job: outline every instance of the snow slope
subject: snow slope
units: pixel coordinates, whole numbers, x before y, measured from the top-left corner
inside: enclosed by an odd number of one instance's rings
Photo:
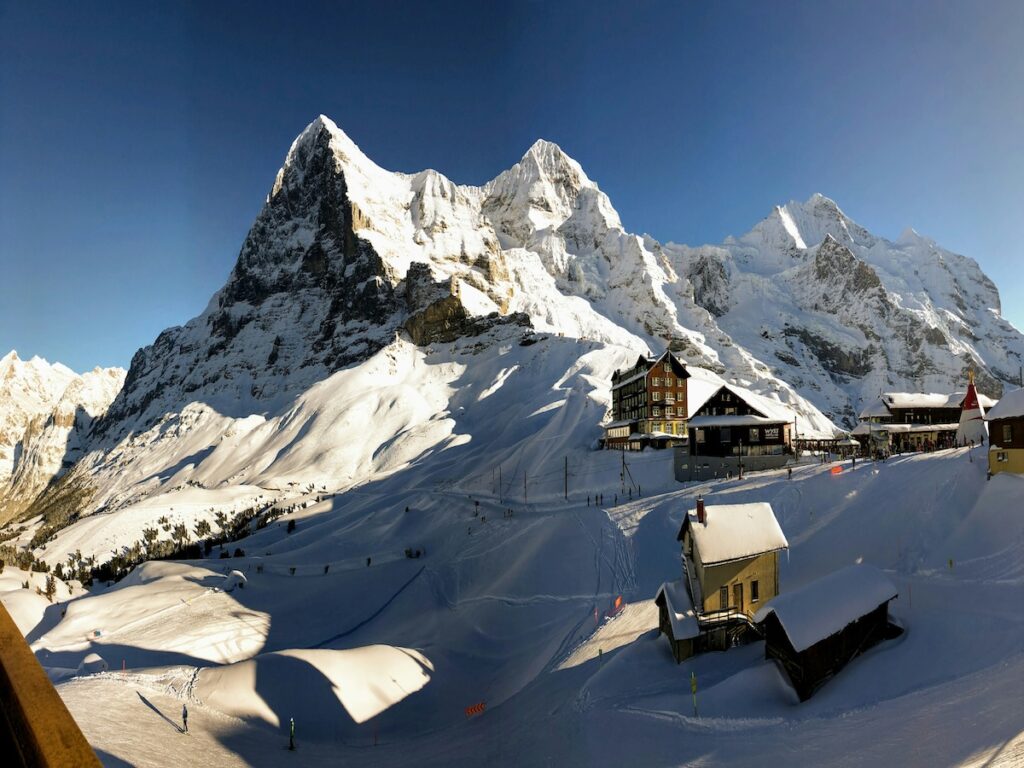
[[[374,765],[422,765],[518,764],[598,765],[727,764],[970,765],[1022,757],[1018,696],[1024,656],[1019,609],[1024,593],[1024,522],[1014,512],[1024,489],[1020,477],[1001,475],[986,483],[983,465],[961,449],[845,467],[837,476],[819,464],[798,467],[790,481],[782,471],[673,489],[660,455],[627,457],[646,494],[605,510],[588,505],[584,490],[617,494],[621,483],[605,452],[571,464],[575,476],[596,472],[594,486],[571,491],[568,502],[553,492],[529,502],[497,496],[488,476],[476,479],[477,491],[416,486],[416,467],[295,513],[296,531],[288,535],[281,520],[246,540],[245,559],[145,565],[114,588],[69,603],[66,618],[44,632],[28,632],[42,662],[55,670],[74,669],[88,652],[99,653],[116,672],[70,679],[59,687],[89,737],[114,764],[164,765],[178,758],[179,736],[172,723],[185,700],[211,749],[225,752],[225,764],[276,765],[290,716],[296,720],[302,758],[311,765],[372,760]],[[907,631],[859,658],[802,705],[758,644],[675,663],[648,607],[658,584],[680,574],[675,530],[699,492],[714,505],[770,501],[792,549],[782,561],[783,594],[857,561],[880,567],[900,591],[891,611]],[[225,594],[219,573],[240,567],[248,576],[246,587]],[[137,724],[146,744],[124,740],[122,722]],[[689,672],[697,675],[699,717],[693,717]],[[96,714],[89,695],[104,697],[110,720]],[[426,549],[420,560],[400,556],[406,544]],[[464,709],[481,701],[484,713],[467,719]],[[615,598],[622,595],[628,609],[615,615]]]

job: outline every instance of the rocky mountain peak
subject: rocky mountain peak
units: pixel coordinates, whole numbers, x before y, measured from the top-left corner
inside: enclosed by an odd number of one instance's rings
[[[554,180],[561,179],[577,187],[590,181],[579,164],[562,150],[560,146],[555,143],[542,139],[538,139],[521,158],[520,162],[539,171]]]

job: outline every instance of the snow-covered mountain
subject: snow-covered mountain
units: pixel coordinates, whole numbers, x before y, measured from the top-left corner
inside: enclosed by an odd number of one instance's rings
[[[832,200],[816,194],[805,203],[792,202],[778,208],[741,238],[728,238],[723,245],[694,248],[672,244],[665,246],[683,265],[697,302],[714,315],[719,328],[840,423],[851,426],[862,403],[887,390],[952,392],[963,388],[969,367],[975,369],[981,390],[998,398],[1005,383],[1015,382],[1024,357],[1024,336],[1000,315],[999,291],[974,260],[951,252],[909,229],[895,243],[873,235],[847,217]]]
[[[0,360],[0,522],[6,521],[26,507],[55,478],[59,477],[83,455],[87,444],[86,437],[95,419],[104,413],[122,386],[126,372],[119,368],[98,368],[80,375],[59,363],[51,364],[38,357],[22,362],[13,350]]]
[[[982,391],[998,394],[1024,354],[1024,337],[999,316],[998,292],[974,262],[910,233],[894,243],[870,235],[823,196],[779,208],[747,234],[718,246],[691,248],[626,233],[609,199],[557,145],[538,140],[513,167],[482,187],[455,184],[434,170],[405,175],[378,168],[331,120],[320,116],[295,140],[227,281],[199,317],[165,332],[134,356],[123,389],[93,431],[88,455],[29,510],[49,518],[129,507],[188,484],[209,490],[209,509],[224,488],[235,505],[298,487],[344,489],[417,462],[435,462],[447,447],[481,439],[480,422],[495,424],[492,393],[503,387],[524,399],[502,409],[502,419],[519,418],[532,428],[508,427],[462,473],[491,472],[497,456],[526,456],[540,467],[559,450],[591,450],[606,414],[610,373],[639,354],[669,345],[684,359],[789,405],[799,414],[801,433],[831,434],[834,421],[850,423],[860,401],[884,389],[954,390],[968,365],[976,368]],[[533,440],[558,410],[576,398],[599,407],[560,416],[558,440],[540,450]]]
[[[76,375],[73,371],[59,363],[52,365],[38,356],[23,362],[13,350],[0,359],[0,488],[9,483],[17,457],[21,451],[19,444],[29,421],[49,410]]]
[[[413,175],[387,172],[374,164],[328,118],[320,117],[294,143],[225,287],[214,296],[205,312],[182,328],[169,329],[134,358],[122,397],[115,402],[103,429],[117,435],[148,424],[187,401],[200,400],[233,417],[271,410],[327,375],[384,347],[403,329],[418,343],[451,338],[484,326],[471,320],[490,314],[543,331],[646,350],[662,346],[667,338],[691,362],[727,371],[801,406],[800,399],[765,366],[728,340],[708,312],[678,289],[681,279],[660,245],[625,232],[609,200],[574,161],[553,144],[539,140],[514,167],[483,187],[459,186],[432,170]]]

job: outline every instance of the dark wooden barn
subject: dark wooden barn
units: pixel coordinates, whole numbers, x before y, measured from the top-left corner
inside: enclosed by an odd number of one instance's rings
[[[872,566],[854,565],[832,573],[800,589],[780,595],[757,612],[755,619],[765,639],[765,658],[776,660],[784,670],[801,701],[807,700],[820,687],[857,656],[883,640],[896,636],[903,631],[889,622],[888,603],[897,596],[897,590],[890,580]]]
[[[682,580],[663,583],[656,595],[655,602],[659,609],[659,631],[668,638],[673,656],[678,663],[693,655],[698,649],[695,645],[695,641],[701,633],[689,594]]]

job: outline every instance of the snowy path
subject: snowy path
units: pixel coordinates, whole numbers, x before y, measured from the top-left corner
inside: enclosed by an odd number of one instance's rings
[[[249,551],[274,551],[264,563],[359,561],[359,552],[424,543],[429,554],[421,561],[396,561],[300,578],[264,572],[237,594],[204,594],[202,569],[186,564],[167,566],[152,581],[69,603],[68,617],[37,642],[39,647],[69,643],[106,616],[114,648],[145,666],[180,657],[224,660],[326,644],[344,651],[380,646],[415,648],[430,665],[424,685],[362,724],[349,720],[315,669],[294,667],[315,706],[301,712],[299,731],[333,733],[315,744],[306,739],[297,764],[407,765],[412,753],[421,765],[762,765],[766,762],[791,765],[1021,766],[1024,726],[1019,693],[1024,668],[1024,519],[1018,512],[1024,481],[985,477],[962,453],[907,456],[832,477],[827,466],[800,467],[791,480],[779,472],[681,487],[604,510],[558,499],[538,501],[506,520],[496,499],[481,497],[478,520],[473,498],[452,491],[421,496],[362,494],[331,510],[309,510],[289,537],[261,530]],[[698,491],[719,501],[769,500],[794,546],[782,563],[782,588],[793,588],[860,557],[888,571],[901,591],[891,610],[908,631],[868,652],[801,706],[758,644],[675,663],[660,636],[652,596],[658,583],[679,573],[677,525]],[[135,765],[162,765],[158,756],[181,752],[180,765],[283,765],[281,730],[260,719],[238,720],[193,701],[194,735],[185,738],[138,698],[137,691],[173,722],[196,666],[175,666],[165,673],[102,675],[63,682],[59,688],[95,746]],[[263,677],[257,664],[253,684],[232,694],[287,716],[289,677]],[[689,673],[698,675],[701,718],[693,718]],[[170,600],[182,607],[143,621],[147,608],[168,606]],[[621,594],[626,604],[614,618],[601,619]],[[138,727],[147,741],[144,749],[122,724]],[[464,709],[481,701],[486,710],[467,720]],[[204,743],[199,751],[180,744],[187,738]]]

